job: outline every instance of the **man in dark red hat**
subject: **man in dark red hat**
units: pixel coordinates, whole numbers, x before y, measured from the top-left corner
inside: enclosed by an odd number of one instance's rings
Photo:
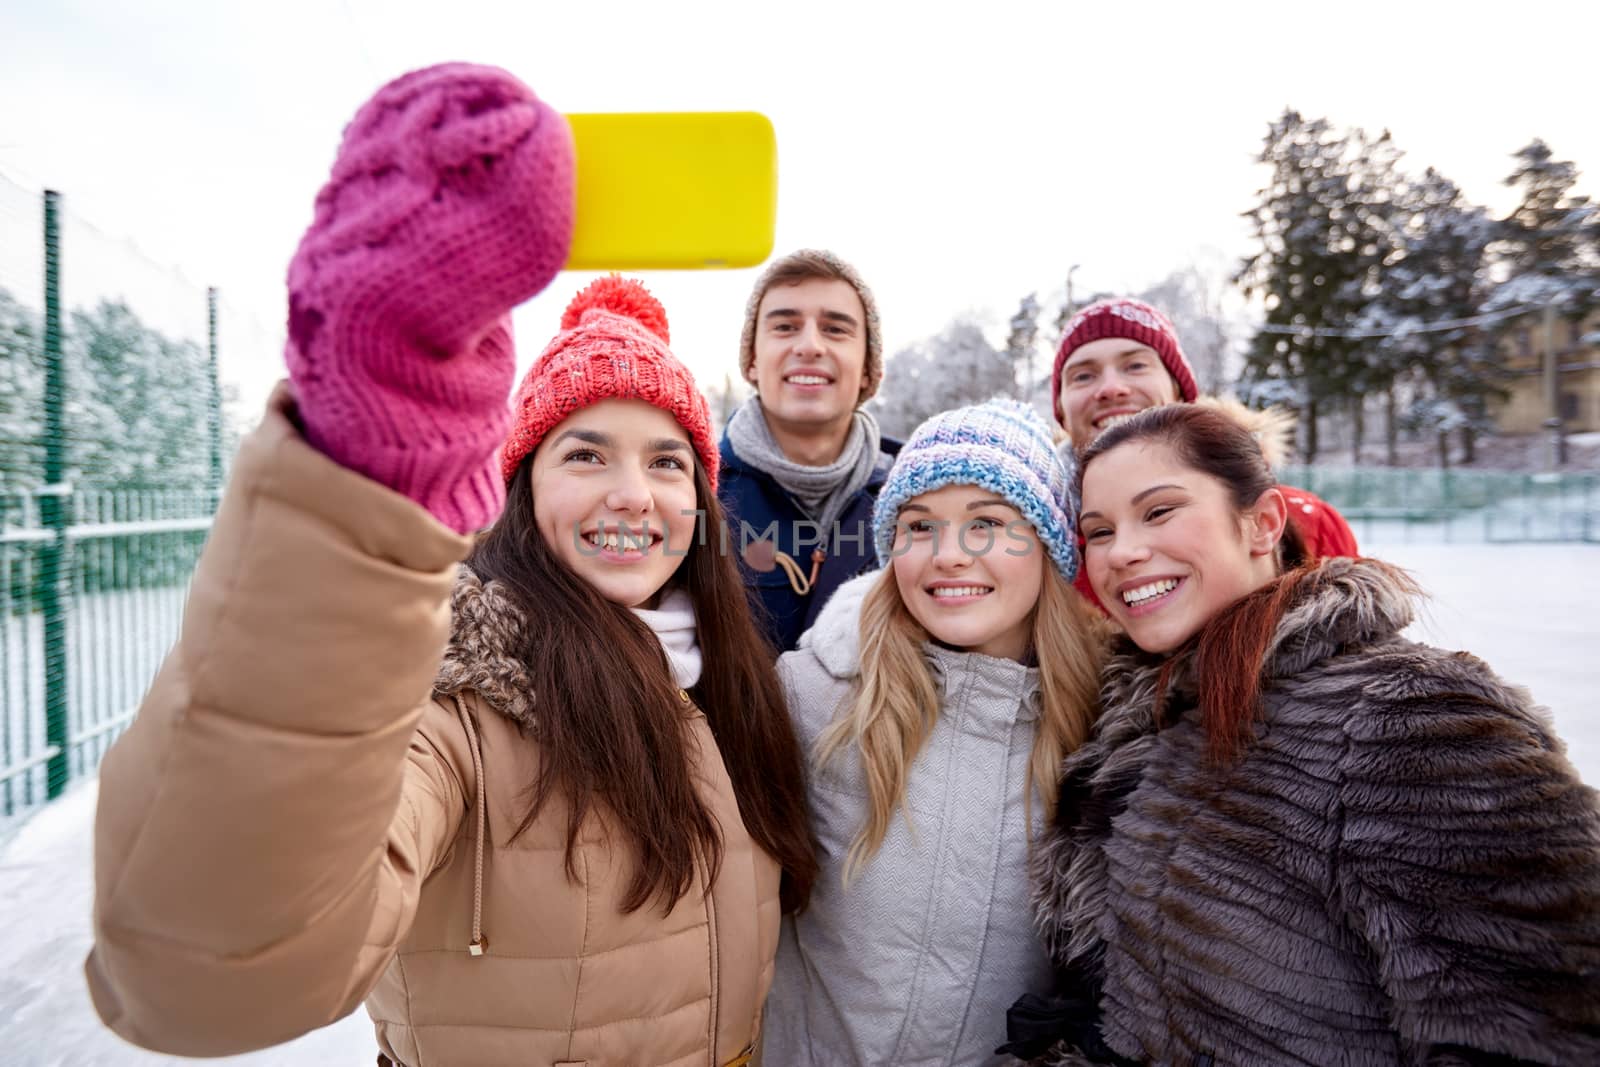
[[[1052,382],[1054,415],[1076,449],[1084,448],[1098,433],[1144,409],[1162,404],[1197,401],[1200,390],[1171,320],[1153,306],[1129,297],[1098,301],[1079,312],[1069,321],[1055,359]],[[1359,556],[1356,540],[1347,522],[1334,508],[1306,490],[1282,486],[1292,520],[1314,556]],[[1080,570],[1078,589],[1093,598]]]

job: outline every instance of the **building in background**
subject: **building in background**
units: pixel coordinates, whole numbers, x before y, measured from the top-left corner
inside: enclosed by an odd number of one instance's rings
[[[1500,342],[1501,365],[1508,375],[1503,383],[1510,396],[1492,406],[1496,429],[1505,434],[1540,433],[1549,414],[1544,373],[1545,340],[1543,320],[1535,311],[1516,320]],[[1558,367],[1559,411],[1565,433],[1600,432],[1600,310],[1595,310],[1582,321],[1556,318],[1554,342]]]

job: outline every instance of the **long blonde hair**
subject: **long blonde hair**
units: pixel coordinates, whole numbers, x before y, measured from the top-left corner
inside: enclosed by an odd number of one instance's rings
[[[897,809],[904,809],[909,770],[941,712],[937,688],[921,647],[930,636],[908,611],[889,565],[865,594],[860,617],[860,676],[855,697],[819,737],[813,759],[819,767],[834,758],[848,758],[847,746],[857,746],[869,795],[865,818],[847,853],[843,876],[847,886],[880,848]],[[1105,619],[1048,564],[1033,616],[1033,648],[1039,664],[1041,695],[1039,726],[1030,757],[1030,787],[1023,798],[1030,836],[1034,794],[1041,800],[1046,819],[1054,817],[1060,761],[1087,739],[1098,712],[1099,675],[1107,654],[1111,630]]]

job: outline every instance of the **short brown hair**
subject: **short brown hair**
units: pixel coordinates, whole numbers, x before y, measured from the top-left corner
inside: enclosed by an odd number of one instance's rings
[[[756,281],[747,305],[740,346],[740,373],[748,378],[754,362],[754,341],[759,307],[766,293],[774,286],[794,286],[813,279],[844,281],[855,290],[862,303],[866,321],[864,325],[866,345],[861,402],[867,400],[876,392],[883,373],[882,344],[878,313],[872,293],[853,267],[828,250],[802,249],[772,262]]]

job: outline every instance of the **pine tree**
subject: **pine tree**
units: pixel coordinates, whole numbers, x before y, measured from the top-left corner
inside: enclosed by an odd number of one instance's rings
[[[1414,395],[1404,421],[1437,436],[1441,465],[1449,465],[1448,434],[1459,431],[1466,460],[1471,463],[1476,436],[1492,427],[1487,401],[1502,394],[1492,335],[1473,322],[1488,288],[1488,250],[1496,236],[1496,225],[1483,208],[1468,203],[1454,183],[1430,167],[1419,179],[1402,183],[1397,198],[1400,231],[1395,255],[1379,274],[1379,292],[1357,320],[1356,327],[1378,334],[1364,344],[1371,389],[1387,397],[1387,461],[1395,464],[1399,409],[1396,391],[1407,387]]]
[[[1392,197],[1398,153],[1386,131],[1375,139],[1359,130],[1336,133],[1325,119],[1307,119],[1288,109],[1270,127],[1258,160],[1272,169],[1271,180],[1258,193],[1257,205],[1246,213],[1261,249],[1245,261],[1237,277],[1247,295],[1262,294],[1266,308],[1266,329],[1258,332],[1247,351],[1244,381],[1246,396],[1259,402],[1291,399],[1300,406],[1307,435],[1304,452],[1308,462],[1318,453],[1317,420],[1325,406],[1361,396],[1371,377],[1355,342],[1344,334],[1376,291],[1378,271],[1392,252],[1394,207]]]
[[[1521,202],[1500,224],[1498,250],[1506,280],[1486,302],[1486,310],[1494,311],[1523,305],[1554,306],[1561,316],[1575,321],[1600,304],[1600,206],[1572,193],[1580,173],[1572,162],[1555,160],[1551,148],[1537,138],[1512,155],[1518,164],[1503,184],[1521,190]]]
[[[1503,224],[1504,252],[1514,276],[1537,274],[1566,281],[1558,298],[1564,310],[1595,304],[1594,287],[1600,283],[1600,206],[1572,193],[1580,173],[1572,162],[1555,160],[1550,147],[1537,138],[1514,154],[1518,165],[1503,183],[1522,192],[1522,200]]]
[[[173,340],[148,327],[123,303],[103,302],[92,310],[72,310],[64,325],[62,342],[66,381],[64,412],[68,479],[77,488],[118,490],[204,488],[209,477],[211,400],[210,371],[205,353],[194,342]],[[0,488],[32,490],[43,482],[44,433],[43,410],[44,361],[38,316],[0,287]],[[227,455],[238,445],[238,428],[225,420],[222,441]],[[236,393],[230,386],[224,391],[236,402]]]
[[[173,341],[147,326],[124,304],[105,301],[90,311],[73,310],[63,347],[69,373],[68,421],[70,442],[69,465],[76,470],[75,481],[84,487],[112,489],[151,489],[178,486],[204,487],[209,477],[211,394],[205,354],[193,341]]]
[[[1500,222],[1497,250],[1505,280],[1483,304],[1485,312],[1546,309],[1571,322],[1579,322],[1600,303],[1600,206],[1573,192],[1579,173],[1574,163],[1555,159],[1548,144],[1537,138],[1513,154],[1517,166],[1503,183],[1522,192],[1519,206]],[[1564,455],[1565,445],[1557,429],[1557,459]],[[1513,318],[1502,320],[1500,335],[1514,326]]]

